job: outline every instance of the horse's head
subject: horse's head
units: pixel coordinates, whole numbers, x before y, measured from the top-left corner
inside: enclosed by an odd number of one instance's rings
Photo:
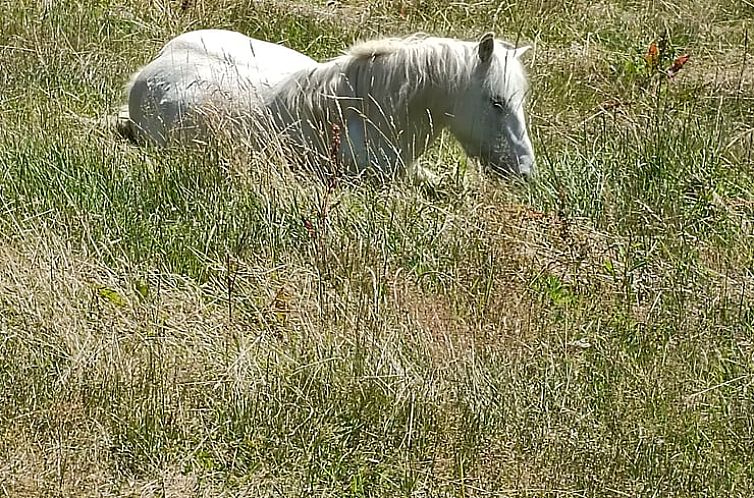
[[[459,90],[452,109],[451,130],[469,155],[480,159],[483,164],[500,173],[519,173],[528,177],[534,173],[534,155],[526,126],[523,103],[527,88],[526,77],[519,57],[530,47],[515,48],[495,41],[492,34],[485,34],[475,48],[474,61],[469,61],[471,69],[469,84]]]

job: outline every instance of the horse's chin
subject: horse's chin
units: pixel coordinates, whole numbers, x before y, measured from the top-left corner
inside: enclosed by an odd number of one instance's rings
[[[533,160],[529,158],[516,158],[512,160],[498,161],[490,161],[489,158],[479,157],[479,160],[486,169],[502,177],[519,177],[525,180],[531,179],[535,174],[535,165]]]
[[[478,160],[484,169],[502,177],[520,177],[526,180],[531,179],[535,174],[535,162],[533,156],[527,154],[519,156],[511,155],[505,151],[500,152],[482,151],[473,147],[467,146],[462,144],[467,155]]]

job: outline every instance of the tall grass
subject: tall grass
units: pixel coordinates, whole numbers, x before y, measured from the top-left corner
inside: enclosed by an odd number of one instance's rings
[[[754,176],[751,162],[753,82],[748,66],[752,9],[743,4],[698,0],[652,4],[640,2],[344,2],[333,8],[322,2],[75,0],[51,2],[0,2],[0,410],[0,494],[14,496],[749,496],[754,486],[752,413]],[[120,105],[122,82],[172,35],[200,27],[230,28],[289,45],[318,58],[334,56],[356,39],[418,30],[472,39],[487,31],[537,46],[530,57],[530,126],[540,173],[531,183],[493,177],[466,159],[448,136],[421,161],[444,178],[440,195],[432,196],[401,180],[385,187],[346,183],[334,189],[289,170],[277,157],[222,145],[199,151],[138,149],[119,140],[101,122]],[[665,36],[669,59],[689,51],[691,62],[673,79],[652,72],[644,59],[648,45]]]

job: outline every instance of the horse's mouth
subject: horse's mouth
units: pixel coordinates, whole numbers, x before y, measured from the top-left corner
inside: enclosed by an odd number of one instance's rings
[[[503,177],[510,176],[520,176],[527,180],[535,175],[535,162],[533,158],[529,156],[512,156],[508,154],[494,154],[490,153],[486,154],[483,153],[476,156],[480,161],[484,167]]]

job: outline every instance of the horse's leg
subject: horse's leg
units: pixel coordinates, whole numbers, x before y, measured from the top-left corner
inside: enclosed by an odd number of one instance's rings
[[[342,122],[345,122],[345,130],[341,130],[340,143],[340,148],[338,152],[340,164],[345,168],[343,172],[353,175],[358,175],[368,168],[369,164],[368,153],[365,140],[364,124],[361,117],[352,112],[347,112],[346,115],[341,117]]]

